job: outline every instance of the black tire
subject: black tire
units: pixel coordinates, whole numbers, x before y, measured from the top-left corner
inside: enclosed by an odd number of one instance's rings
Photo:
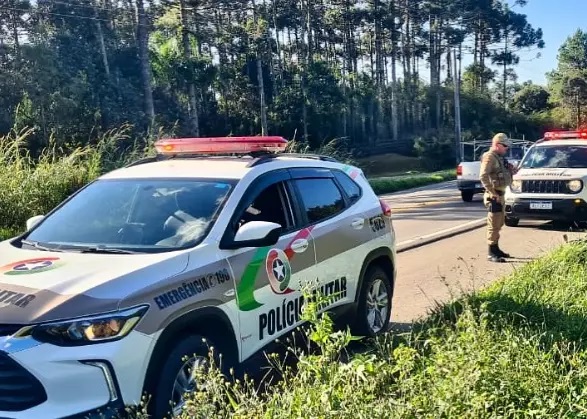
[[[389,327],[392,308],[393,291],[392,280],[386,272],[382,268],[377,265],[373,265],[366,270],[358,296],[357,302],[357,308],[354,323],[352,329],[354,335],[358,336],[373,337],[388,331]],[[371,327],[368,321],[367,296],[372,285],[376,280],[381,280],[385,288],[387,295],[387,305],[388,309],[386,318],[383,319],[383,323],[380,330],[374,331]]]
[[[517,227],[519,224],[520,220],[519,218],[509,217],[506,216],[505,219],[505,225],[509,227]]]
[[[461,196],[463,201],[466,202],[472,202],[474,196],[474,192],[472,191],[461,191]]]
[[[214,347],[214,359],[216,367],[220,366],[224,374],[227,374],[228,368],[226,364],[231,362],[231,357],[227,358],[226,354],[222,353],[222,365],[219,364],[218,352],[223,350],[217,346],[214,342],[207,338],[205,342],[203,340],[204,337],[199,335],[189,335],[177,341],[172,345],[162,348],[162,350],[169,350],[168,355],[163,359],[161,367],[156,371],[154,370],[148,380],[146,387],[147,395],[149,402],[147,409],[152,418],[157,419],[169,418],[174,417],[170,414],[172,410],[171,399],[176,378],[185,363],[185,357],[190,357],[194,355],[201,356],[206,359],[208,366],[210,361],[209,355],[210,347]]]

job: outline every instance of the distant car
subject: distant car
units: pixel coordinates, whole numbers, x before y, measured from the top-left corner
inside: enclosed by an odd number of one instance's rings
[[[505,198],[506,226],[517,226],[521,220],[526,219],[566,221],[571,222],[582,222],[587,221],[587,190],[585,186],[587,179],[587,131],[560,131],[544,133],[544,138],[538,141],[528,151],[519,165],[519,172],[515,175],[511,187],[506,190]]]
[[[481,160],[476,161],[462,162],[458,165],[456,170],[457,178],[457,187],[461,193],[461,197],[464,202],[471,202],[475,194],[484,193],[484,188],[480,180],[480,174]],[[514,144],[510,148],[506,157],[507,161],[516,167],[529,147],[531,143],[526,141],[514,140]],[[485,152],[490,148],[487,145]]]
[[[156,144],[157,155],[104,175],[84,187],[45,216],[31,217],[24,235],[0,243],[0,418],[42,418],[81,417],[97,410],[138,405],[144,392],[151,396],[149,411],[155,419],[167,415],[172,401],[174,415],[182,410],[185,392],[192,390],[194,384],[187,374],[188,366],[205,365],[209,349],[201,338],[223,355],[223,368],[242,365],[278,338],[302,324],[303,285],[330,298],[327,309],[352,326],[357,335],[374,336],[388,330],[396,276],[396,241],[389,207],[376,196],[361,170],[328,157],[283,153],[287,141],[279,137],[228,138],[159,140]]]

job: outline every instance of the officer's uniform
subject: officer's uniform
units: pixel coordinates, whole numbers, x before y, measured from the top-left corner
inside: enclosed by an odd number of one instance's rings
[[[488,210],[487,223],[487,242],[489,247],[488,258],[493,261],[503,261],[503,257],[511,257],[499,248],[500,231],[505,222],[505,214],[504,197],[506,188],[511,185],[513,176],[510,168],[506,163],[505,158],[492,150],[490,150],[482,155],[480,173],[480,180],[484,187],[485,191],[483,198],[484,204]],[[498,142],[509,146],[507,138],[504,134],[497,134],[495,138],[499,138]],[[499,198],[493,200],[491,196]]]

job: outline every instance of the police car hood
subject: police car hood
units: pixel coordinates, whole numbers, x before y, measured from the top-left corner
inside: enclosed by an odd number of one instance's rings
[[[581,178],[587,175],[587,169],[583,168],[525,168],[520,170],[514,177],[515,180],[568,180]]]
[[[0,324],[25,324],[63,319],[116,310],[121,300],[130,294],[149,286],[153,282],[177,275],[187,267],[188,255],[182,252],[151,254],[91,254],[51,252],[16,248],[6,241],[0,244]]]

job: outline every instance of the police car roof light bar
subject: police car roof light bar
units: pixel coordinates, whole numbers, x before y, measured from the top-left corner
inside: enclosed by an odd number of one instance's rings
[[[276,136],[253,136],[249,137],[212,137],[192,138],[162,139],[155,142],[155,147],[158,154],[167,156],[172,155],[234,155],[232,154],[245,155],[259,153],[283,152],[286,148],[288,141],[282,137]]]
[[[545,140],[568,139],[587,139],[587,131],[583,130],[578,130],[576,131],[557,131],[545,132],[544,137]]]

